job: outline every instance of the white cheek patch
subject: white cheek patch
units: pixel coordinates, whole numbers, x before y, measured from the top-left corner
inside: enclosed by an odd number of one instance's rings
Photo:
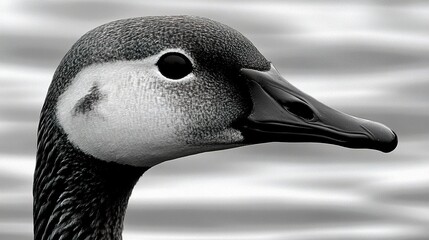
[[[149,166],[165,160],[177,157],[188,151],[185,144],[181,142],[176,134],[177,128],[184,127],[183,118],[183,113],[172,105],[174,101],[164,92],[162,87],[166,80],[159,72],[155,64],[159,55],[136,61],[122,61],[92,65],[87,67],[77,74],[69,87],[59,98],[57,106],[57,119],[73,144],[84,152],[102,160],[137,166]],[[196,77],[191,73],[181,81],[188,81]]]

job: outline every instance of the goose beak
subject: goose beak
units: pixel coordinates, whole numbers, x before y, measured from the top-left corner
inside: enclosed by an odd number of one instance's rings
[[[253,108],[251,112],[244,121],[239,123],[239,128],[242,132],[246,143],[281,142],[318,142],[334,144],[351,148],[365,148],[378,150],[384,152],[390,152],[396,148],[398,140],[396,135],[392,130],[380,123],[354,117],[335,110],[325,105],[296,88],[283,78],[272,65],[270,71],[261,71],[245,68],[241,69],[241,75],[247,79],[250,90],[250,95],[253,102]]]

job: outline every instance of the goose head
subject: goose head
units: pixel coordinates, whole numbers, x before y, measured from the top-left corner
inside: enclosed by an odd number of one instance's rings
[[[390,152],[397,146],[397,138],[394,132],[382,124],[350,116],[328,107],[296,88],[282,77],[272,64],[257,49],[250,41],[237,31],[227,26],[205,18],[185,16],[136,18],[116,21],[98,27],[81,37],[72,47],[63,59],[56,71],[43,108],[39,128],[38,151],[34,186],[35,204],[35,232],[38,239],[59,239],[65,236],[96,236],[82,233],[80,222],[91,221],[93,230],[98,227],[96,220],[87,220],[96,217],[105,220],[101,228],[111,229],[111,218],[125,213],[126,200],[131,192],[132,187],[140,175],[135,169],[146,169],[162,162],[192,154],[268,142],[322,142],[353,148],[367,148]],[[102,230],[99,235],[110,231],[112,236],[120,237],[120,230]],[[114,226],[120,229],[122,223],[119,219]],[[81,220],[68,220],[72,215]],[[112,208],[112,203],[123,207]]]
[[[188,17],[151,17],[113,22],[102,26],[88,33],[75,44],[60,67],[56,75],[65,75],[54,79],[61,82],[56,107],[56,118],[72,144],[83,152],[101,160],[136,166],[152,166],[163,161],[201,152],[272,141],[285,142],[307,141],[331,143],[348,147],[378,149],[385,152],[393,150],[396,144],[396,135],[388,128],[380,124],[352,117],[329,108],[296,88],[284,79],[275,68],[255,47],[251,42],[238,32],[224,25],[204,18]]]

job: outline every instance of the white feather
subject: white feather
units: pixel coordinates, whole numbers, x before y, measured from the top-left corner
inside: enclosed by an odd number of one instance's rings
[[[162,87],[166,81],[173,82],[162,75],[155,64],[163,52],[153,56],[135,61],[119,61],[92,65],[87,67],[78,73],[66,91],[60,96],[57,106],[57,116],[60,124],[67,134],[70,141],[81,150],[99,159],[133,165],[148,165],[174,157],[185,148],[185,144],[180,141],[176,134],[177,128],[184,125],[181,121],[183,113],[171,106],[172,102],[170,97],[165,94]],[[97,103],[92,110],[84,114],[75,114],[74,108],[77,102],[88,94],[92,86],[97,86],[103,98]],[[196,77],[191,73],[179,81],[174,80],[178,85],[180,81],[191,81]],[[185,53],[178,49],[170,50]]]

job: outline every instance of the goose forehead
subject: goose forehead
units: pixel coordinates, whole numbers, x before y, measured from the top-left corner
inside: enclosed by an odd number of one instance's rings
[[[269,63],[249,40],[237,31],[223,24],[204,18],[188,16],[153,16],[148,17],[125,19],[111,22],[92,29],[78,40],[64,57],[54,77],[55,83],[52,87],[51,95],[58,97],[65,89],[79,71],[91,64],[116,60],[133,60],[142,59],[157,53],[167,48],[179,48],[186,49],[208,63],[237,68],[243,67],[262,70],[271,68]]]
[[[179,80],[166,79],[158,70],[156,63],[161,55],[167,52],[175,51],[190,56],[186,51],[179,49],[169,49],[143,59],[132,61],[117,61],[90,65],[78,73],[64,93],[59,97],[56,110],[58,122],[67,134],[69,141],[84,152],[103,160],[112,161],[134,165],[150,165],[150,163],[142,163],[139,159],[146,159],[153,162],[159,162],[164,159],[176,157],[190,151],[197,151],[188,146],[195,144],[233,143],[242,140],[241,133],[227,128],[243,111],[242,100],[234,89],[228,86],[220,74],[199,74],[194,72]]]

